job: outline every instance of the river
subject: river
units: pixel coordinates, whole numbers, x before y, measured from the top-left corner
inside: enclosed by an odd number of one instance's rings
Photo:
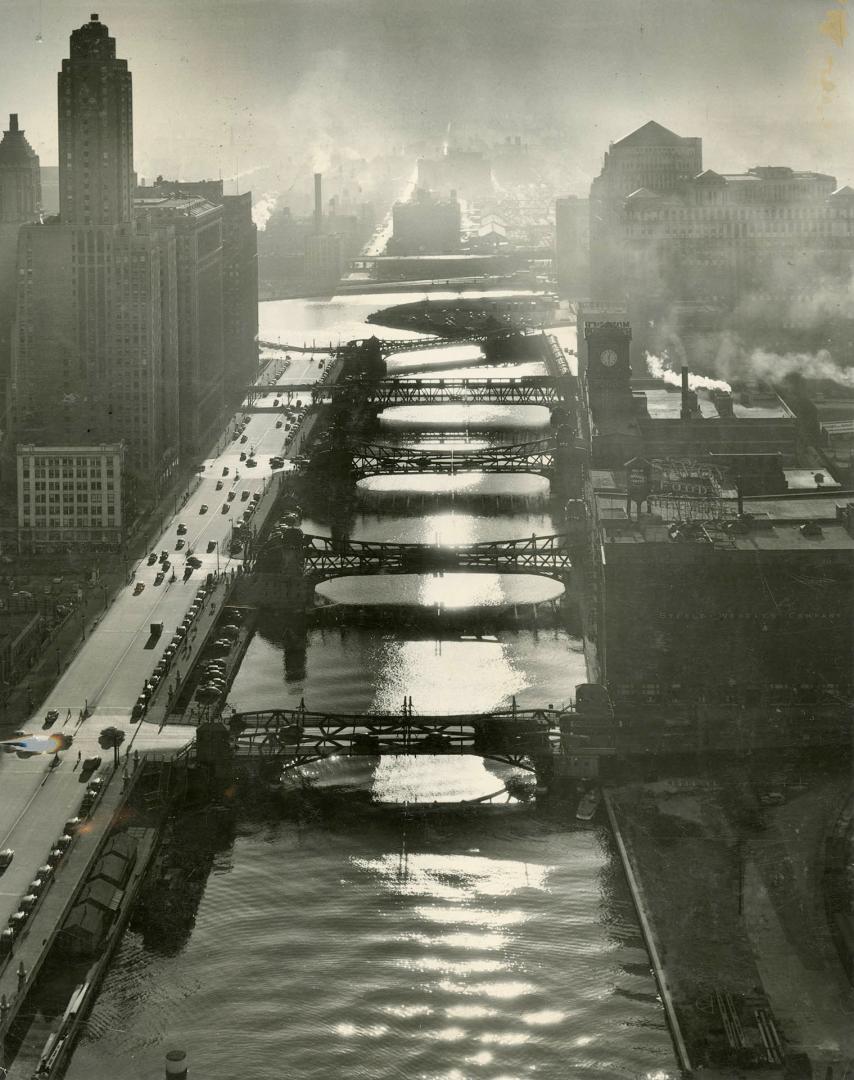
[[[501,789],[507,770],[474,758],[423,757],[335,762],[315,770],[317,786],[330,788],[329,801],[296,801],[241,815],[235,831],[209,844],[193,914],[179,935],[127,932],[66,1074],[72,1080],[160,1080],[166,1048],[186,1048],[193,1080],[500,1080],[676,1076],[671,1045],[625,882],[606,829],[576,826],[571,808],[545,812],[530,806],[457,810],[432,805],[479,797]],[[398,710],[406,695],[417,712],[459,712],[562,703],[585,678],[582,644],[562,629],[474,632],[408,630],[398,624],[311,630],[295,663],[276,619],[264,616],[229,696],[238,709],[305,704],[316,710]],[[461,543],[556,531],[538,477],[438,477],[367,480],[353,538]],[[320,591],[335,603],[482,607],[549,602],[563,587],[545,578],[447,575],[329,582]],[[421,297],[396,294],[329,302],[279,301],[261,304],[261,338],[291,342],[365,336],[364,316],[378,307]],[[457,408],[461,442],[491,443],[508,427],[534,438],[543,426],[542,411]],[[393,362],[400,374],[443,368],[449,376],[478,368],[470,348],[452,356],[418,351]],[[424,409],[396,410],[384,422],[389,439],[429,438]],[[324,532],[323,522],[306,522],[306,530]],[[431,812],[412,813],[419,802]]]

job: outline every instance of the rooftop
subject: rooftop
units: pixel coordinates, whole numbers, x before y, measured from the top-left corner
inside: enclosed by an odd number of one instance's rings
[[[766,387],[753,387],[749,389],[734,389],[732,394],[733,416],[737,419],[793,419],[794,415],[774,391]],[[680,386],[654,380],[641,379],[632,381],[633,390],[642,392],[646,398],[649,415],[654,419],[679,419],[681,415],[682,400]],[[711,389],[697,388],[696,392],[702,417],[706,419],[720,419],[718,408]]]
[[[854,551],[854,537],[838,515],[838,508],[844,507],[850,496],[812,497],[783,496],[769,499],[757,498],[744,500],[745,525],[737,520],[734,506],[729,506],[730,518],[717,521],[697,521],[691,526],[697,531],[694,538],[687,532],[676,533],[673,527],[678,519],[676,509],[668,510],[666,506],[656,506],[653,514],[642,513],[640,519],[628,519],[624,495],[596,494],[597,511],[607,547],[613,544],[664,544],[683,545],[693,539],[710,547],[725,548],[737,551],[788,551],[810,553],[832,550]]]
[[[658,147],[665,146],[682,146],[687,140],[654,121],[649,121],[622,139],[612,144],[612,148]]]

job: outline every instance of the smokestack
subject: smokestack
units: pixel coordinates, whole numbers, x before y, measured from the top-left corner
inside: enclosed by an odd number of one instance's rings
[[[689,382],[689,370],[687,366],[681,366],[681,419],[685,420],[691,418],[691,408]]]
[[[322,174],[317,171],[314,175],[314,222],[315,232],[319,235],[322,231],[323,216],[322,195]]]

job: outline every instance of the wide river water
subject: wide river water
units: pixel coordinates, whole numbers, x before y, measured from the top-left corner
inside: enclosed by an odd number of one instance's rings
[[[332,801],[243,814],[234,833],[213,844],[197,888],[198,908],[181,934],[127,931],[68,1070],[69,1080],[161,1080],[166,1048],[187,1049],[192,1080],[502,1080],[676,1076],[671,1044],[622,872],[605,829],[577,826],[572,807],[546,813],[531,806],[413,812],[410,804],[468,800],[500,790],[507,771],[474,758],[425,757],[333,762],[313,773]],[[296,662],[274,617],[262,617],[229,699],[239,709],[305,704],[316,710],[397,711],[410,695],[415,712],[445,713],[489,710],[516,700],[520,707],[567,701],[585,676],[581,643],[560,629],[506,631],[491,634],[409,631],[394,623],[311,631]],[[353,538],[462,543],[556,531],[540,478],[515,477],[379,478],[364,483],[364,511],[354,523]],[[496,607],[552,600],[562,587],[546,578],[450,575],[329,582],[320,591],[331,601],[359,604]],[[261,338],[295,343],[365,336],[368,312],[421,296],[342,297],[331,302],[281,301],[261,304]],[[509,427],[535,439],[548,419],[545,410],[448,407],[468,446],[498,441]],[[393,360],[398,371],[474,372],[476,349],[416,352]],[[391,410],[383,425],[390,442],[429,437],[431,409]],[[326,532],[323,522],[305,522],[307,531]]]

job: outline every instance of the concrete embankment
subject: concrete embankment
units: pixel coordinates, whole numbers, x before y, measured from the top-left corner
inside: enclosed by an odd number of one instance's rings
[[[681,1068],[687,1074],[691,1074],[691,1062],[674,1004],[669,982],[648,911],[648,906],[626,846],[617,812],[607,790],[604,790],[603,798],[611,828],[639,921],[647,950],[652,966],[676,1054]]]

